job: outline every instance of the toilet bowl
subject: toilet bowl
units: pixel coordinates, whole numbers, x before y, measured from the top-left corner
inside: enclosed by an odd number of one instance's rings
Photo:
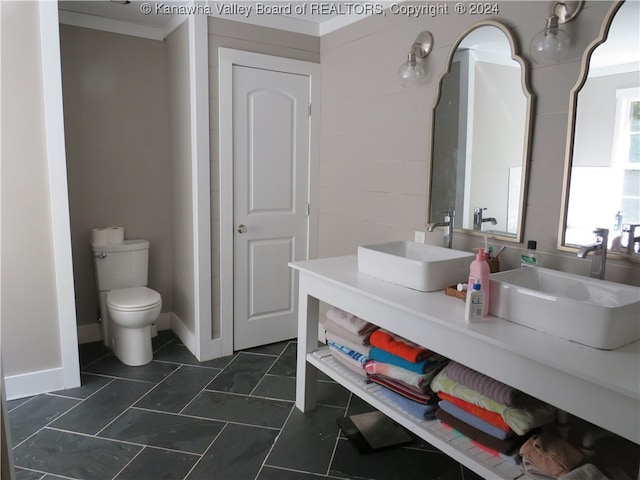
[[[131,239],[110,243],[91,243],[91,249],[93,254],[103,339],[105,346],[111,349],[118,359],[123,363],[130,366],[140,366],[152,361],[152,349],[151,345],[152,331],[156,331],[153,325],[160,313],[163,302],[159,293],[147,287],[148,279],[149,241],[142,239]]]
[[[106,295],[106,304],[112,324],[111,332],[112,338],[112,343],[111,347],[118,358],[125,364],[131,366],[139,366],[149,363],[152,359],[151,325],[158,317],[161,311],[162,301],[159,293],[146,287],[134,287],[112,290]]]

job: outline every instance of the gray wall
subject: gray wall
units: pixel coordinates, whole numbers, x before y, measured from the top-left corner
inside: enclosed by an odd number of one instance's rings
[[[0,2],[2,21],[0,42],[2,63],[1,82],[1,121],[2,125],[1,150],[2,166],[0,207],[1,255],[0,283],[2,287],[0,313],[2,333],[1,346],[4,375],[9,376],[56,368],[62,365],[57,302],[57,293],[53,259],[53,244],[45,131],[38,2]]]
[[[126,238],[144,238],[150,241],[149,286],[161,294],[165,313],[173,309],[172,293],[173,283],[171,198],[169,176],[169,121],[167,97],[167,61],[163,42],[64,25],[60,25],[66,149],[77,316],[79,326],[96,325],[97,299],[93,265],[89,242],[91,227],[124,226]]]
[[[431,137],[430,110],[433,104],[439,75],[444,71],[450,50],[464,30],[481,19],[477,16],[449,14],[436,17],[411,18],[392,15],[370,17],[321,38],[322,83],[319,257],[353,254],[359,244],[413,238],[414,230],[424,230],[428,167]],[[534,67],[531,72],[531,83],[536,102],[524,239],[536,239],[544,265],[588,276],[591,261],[577,259],[573,253],[557,251],[557,245],[568,120],[569,92],[578,79],[581,65],[580,53],[598,34],[611,2],[587,2],[586,7],[568,28],[576,40],[577,57],[571,62],[545,67]],[[526,49],[534,35],[543,28],[549,7],[548,2],[501,2],[500,14],[492,18],[511,27],[518,45]],[[396,74],[417,34],[424,30],[431,31],[435,39],[435,49],[426,61],[428,75],[426,84],[412,90],[405,90],[399,85]],[[609,259],[607,279],[633,284],[640,283],[639,264]],[[507,244],[508,248],[501,258],[504,268],[515,268],[526,244]],[[468,249],[482,245],[481,237],[455,234],[453,248]],[[440,244],[442,231],[426,235],[429,243]]]
[[[196,330],[194,304],[195,300],[194,274],[193,215],[191,125],[191,112],[188,41],[189,23],[185,22],[165,40],[168,63],[168,77],[169,93],[168,100],[170,116],[169,133],[171,147],[170,174],[170,183],[173,199],[171,207],[166,213],[173,232],[173,244],[169,255],[173,266],[174,297],[173,312],[193,334]]]
[[[220,209],[232,207],[220,204],[219,171],[220,165],[219,161],[218,92],[218,48],[222,47],[312,62],[320,62],[320,38],[294,33],[211,17],[208,20],[209,42],[209,92],[210,98],[211,180],[212,278],[212,304],[213,323],[212,328],[214,339],[220,335]]]

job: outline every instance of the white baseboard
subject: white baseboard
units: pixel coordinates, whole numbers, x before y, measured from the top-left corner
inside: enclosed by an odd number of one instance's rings
[[[102,341],[102,328],[100,323],[96,322],[95,323],[78,325],[77,329],[78,333],[78,343],[82,344]],[[173,314],[169,312],[161,313],[159,317],[155,322],[157,330],[167,330],[171,329],[171,319]]]
[[[11,400],[53,391],[66,389],[64,371],[62,367],[5,377],[5,390],[7,399]],[[156,322],[156,330],[173,330],[189,350],[193,353],[197,351],[197,342],[194,334],[174,313],[168,312],[160,315]],[[80,344],[93,342],[102,340],[102,332],[100,323],[78,325],[78,340]],[[205,357],[202,361],[220,356],[220,339],[209,342],[207,352],[203,352]]]
[[[178,316],[172,313],[171,316],[171,328],[175,334],[179,337],[183,344],[197,357],[196,353],[197,349],[197,344],[196,340],[195,335]]]
[[[64,368],[61,367],[53,369],[45,370],[33,372],[5,377],[5,382],[6,396],[7,400],[11,400],[48,392],[60,390],[65,388]]]

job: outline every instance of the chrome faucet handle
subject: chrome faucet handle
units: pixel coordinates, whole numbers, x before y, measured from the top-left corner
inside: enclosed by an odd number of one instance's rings
[[[449,209],[445,215],[444,217],[444,221],[446,224],[446,222],[450,223],[451,226],[453,226],[453,220],[455,217],[455,212],[453,209]]]
[[[622,229],[622,237],[623,243],[626,237],[626,243],[621,244],[624,249],[626,246],[626,252],[629,254],[636,254],[635,245],[640,239],[636,236],[636,232],[640,226],[640,224],[623,224]]]
[[[606,249],[606,246],[608,238],[609,229],[605,228],[597,227],[599,228],[594,229],[593,233],[595,234],[596,238],[596,244],[604,244]]]

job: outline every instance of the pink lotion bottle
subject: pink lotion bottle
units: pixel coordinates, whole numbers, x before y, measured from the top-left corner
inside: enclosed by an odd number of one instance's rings
[[[471,263],[470,267],[469,282],[468,280],[469,289],[471,289],[473,284],[477,281],[482,287],[482,291],[484,292],[483,315],[485,318],[488,314],[490,293],[490,284],[489,279],[490,269],[486,260],[488,253],[482,248],[476,248],[476,259]]]

